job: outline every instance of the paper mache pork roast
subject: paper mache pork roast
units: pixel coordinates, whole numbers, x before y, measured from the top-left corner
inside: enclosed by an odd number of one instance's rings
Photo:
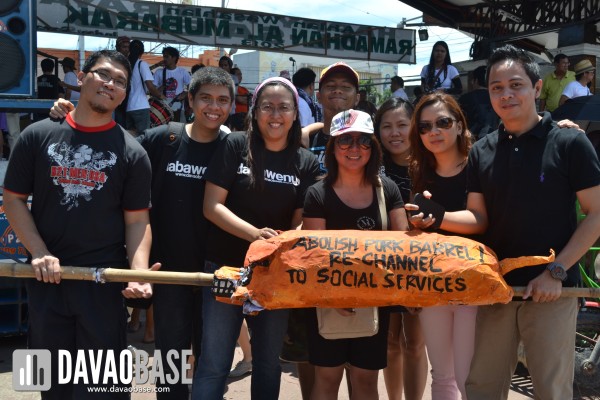
[[[499,261],[492,249],[476,241],[461,237],[415,231],[405,232],[395,231],[322,230],[318,231],[296,230],[284,232],[273,238],[252,242],[246,255],[245,268],[222,267],[215,272],[215,294],[229,293],[224,297],[217,297],[221,301],[237,304],[245,303],[247,312],[268,309],[315,307],[363,307],[397,305],[420,307],[449,304],[461,304],[480,305],[509,302],[514,294],[511,287],[507,285],[502,276],[513,269],[529,265],[536,265],[553,261],[554,255],[525,257]]]

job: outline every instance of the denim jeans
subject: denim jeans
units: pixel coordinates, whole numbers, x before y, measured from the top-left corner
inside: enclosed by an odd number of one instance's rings
[[[197,364],[201,351],[202,323],[202,291],[200,287],[177,285],[165,285],[155,284],[153,294],[154,313],[155,323],[155,348],[161,351],[163,358],[163,365],[166,374],[171,374],[171,370],[166,360],[167,352],[173,349],[179,351],[192,347],[195,358]],[[157,383],[157,386],[169,387],[169,391],[156,393],[157,400],[188,400],[189,396],[188,384],[179,383],[174,385]]]
[[[231,368],[236,344],[244,317],[241,306],[232,305],[216,301],[209,287],[204,287],[203,310],[204,329],[202,340],[202,354],[194,377],[192,395],[192,400],[222,400],[228,375]],[[250,330],[253,368],[251,380],[251,398],[255,400],[277,400],[279,396],[281,373],[279,357],[287,327],[289,310],[278,310],[268,311],[264,310],[256,316],[246,316],[247,323]],[[213,273],[220,266],[208,261],[205,264],[205,273]]]

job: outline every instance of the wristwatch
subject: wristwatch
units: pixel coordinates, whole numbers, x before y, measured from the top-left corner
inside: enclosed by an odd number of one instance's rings
[[[547,265],[546,269],[550,272],[552,278],[564,281],[567,279],[567,273],[565,268],[562,264],[554,262],[552,262]]]

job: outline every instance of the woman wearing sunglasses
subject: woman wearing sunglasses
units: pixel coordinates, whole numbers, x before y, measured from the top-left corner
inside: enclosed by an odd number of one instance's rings
[[[275,76],[262,82],[255,91],[250,117],[251,123],[247,133],[232,133],[223,141],[213,157],[205,175],[206,185],[204,201],[204,215],[213,223],[207,236],[205,272],[212,273],[223,265],[242,267],[250,242],[267,239],[277,235],[277,231],[298,228],[302,220],[302,210],[306,189],[315,182],[319,167],[316,157],[300,146],[301,130],[298,115],[298,93],[291,82]],[[209,288],[205,288],[203,299],[203,316],[204,324],[201,354],[193,385],[192,399],[222,400],[243,318],[242,307],[216,301]],[[288,323],[288,310],[265,310],[254,316],[247,316],[246,320],[251,333],[252,371],[251,399],[274,400],[279,398],[281,374],[279,357]]]
[[[464,210],[467,206],[466,177],[466,168],[468,154],[471,147],[471,135],[467,128],[466,120],[456,100],[450,95],[440,92],[436,92],[423,97],[416,106],[411,125],[409,136],[412,145],[409,168],[413,193],[422,193],[444,207],[446,211]],[[477,310],[476,306],[464,306],[449,305],[423,308],[420,318],[425,337],[427,351],[432,368],[432,400],[455,400],[461,396],[465,400],[465,381],[468,374],[474,347],[475,319]],[[408,220],[418,229],[426,229],[435,223],[433,215],[423,215],[415,205],[407,204],[406,208],[415,212]]]
[[[332,121],[330,133],[332,139],[328,142],[325,153],[325,165],[328,172],[324,179],[308,189],[304,207],[303,229],[320,230],[339,230],[343,229],[366,230],[382,230],[379,205],[376,192],[382,185],[385,208],[390,230],[407,230],[408,224],[399,190],[394,182],[385,177],[379,178],[381,163],[381,148],[375,136],[371,118],[367,113],[353,109],[336,114]],[[319,335],[316,313],[311,313],[308,324],[309,361],[315,366],[315,379],[311,399],[337,399],[339,387],[344,371],[344,366],[348,363],[352,392],[351,399],[378,399],[377,385],[378,371],[387,365],[387,338],[389,314],[380,308],[379,313],[379,331],[374,336],[357,338],[328,340]],[[355,312],[351,309],[338,309],[339,314],[349,316]]]
[[[420,310],[412,309],[408,311],[402,306],[390,308],[390,321],[388,333],[388,353],[387,358],[388,364],[383,373],[389,400],[401,400],[404,396],[406,400],[420,400],[423,396],[426,385],[428,370],[427,356],[425,349],[425,341],[418,314]],[[375,117],[375,135],[381,143],[383,154],[383,175],[394,181],[400,190],[404,202],[408,204],[410,197],[411,184],[408,169],[410,149],[409,132],[414,109],[412,104],[398,97],[392,97],[381,105]]]

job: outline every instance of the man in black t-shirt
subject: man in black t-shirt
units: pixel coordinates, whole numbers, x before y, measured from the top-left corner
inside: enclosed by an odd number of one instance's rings
[[[477,140],[494,131],[497,130],[500,121],[492,107],[485,77],[486,73],[486,66],[479,66],[473,71],[471,83],[473,84],[473,90],[463,95],[459,98],[459,103],[464,113],[468,123],[468,127],[472,134]]]
[[[55,64],[53,60],[48,58],[42,60],[40,64],[43,74],[37,77],[37,95],[38,99],[50,99],[54,100],[64,95],[64,90],[60,84],[60,80],[54,73]],[[48,117],[48,112],[44,113],[34,113],[34,123]]]
[[[205,249],[209,224],[202,211],[204,197],[205,175],[209,163],[220,144],[227,136],[220,128],[228,118],[234,97],[234,84],[230,74],[220,68],[206,67],[193,74],[189,87],[188,98],[195,116],[192,124],[172,123],[148,130],[137,138],[147,151],[152,165],[152,209],[150,213],[153,236],[151,261],[162,263],[162,271],[200,272],[204,270]],[[203,326],[202,311],[202,292],[200,287],[180,285],[158,285],[154,286],[153,305],[154,309],[156,349],[161,350],[166,374],[171,373],[170,366],[165,360],[169,350],[193,349],[196,362],[200,359]],[[169,388],[157,393],[157,399],[189,399],[188,385],[180,383],[172,384],[157,382],[157,386]]]
[[[131,282],[125,287],[118,283],[97,284],[89,281],[61,280],[61,265],[95,268],[111,267],[147,270],[151,239],[148,209],[150,205],[150,164],[146,153],[138,143],[112,120],[112,111],[124,99],[131,71],[127,59],[115,51],[100,51],[91,55],[77,77],[81,84],[81,97],[77,107],[62,121],[45,120],[32,124],[23,131],[11,155],[4,184],[4,206],[9,222],[29,253],[29,259],[37,279],[27,281],[29,308],[28,347],[36,349],[49,349],[52,355],[51,389],[42,393],[42,399],[91,398],[88,384],[58,384],[58,349],[70,351],[72,366],[78,350],[113,350],[118,369],[119,353],[126,348],[126,309],[122,298],[146,298],[152,296],[152,286],[146,283]],[[106,358],[99,365],[100,382],[107,378],[106,394],[98,393],[92,398],[128,398],[128,393],[122,390],[112,393],[109,388],[123,385],[105,373],[108,362]],[[31,212],[27,206],[28,195],[32,195]]]
[[[506,273],[505,278],[509,285],[526,286],[525,295],[506,304],[479,306],[476,326],[475,351],[466,385],[469,400],[507,399],[510,380],[517,362],[517,350],[520,340],[524,344],[528,367],[533,383],[536,398],[553,400],[572,399],[577,298],[561,297],[562,287],[575,286],[579,280],[578,261],[600,235],[600,164],[592,145],[583,133],[574,129],[560,129],[547,112],[537,115],[535,102],[540,93],[542,84],[537,63],[524,51],[508,45],[495,50],[488,61],[488,86],[493,107],[502,121],[498,131],[487,135],[474,145],[469,156],[467,184],[467,211],[446,212],[440,228],[462,233],[485,233],[483,242],[494,250],[500,259],[511,257],[547,255],[553,248],[556,252],[555,260],[547,264],[529,266]],[[576,219],[576,199],[587,217],[578,225]]]
[[[303,138],[303,145],[308,148],[311,152],[317,156],[322,173],[326,172],[324,161],[324,157],[326,145],[330,137],[329,132],[333,116],[340,112],[353,108],[359,100],[358,88],[359,84],[359,76],[357,72],[348,65],[342,62],[338,62],[329,66],[322,71],[319,82],[319,91],[316,96],[323,108],[323,128],[315,133]]]

